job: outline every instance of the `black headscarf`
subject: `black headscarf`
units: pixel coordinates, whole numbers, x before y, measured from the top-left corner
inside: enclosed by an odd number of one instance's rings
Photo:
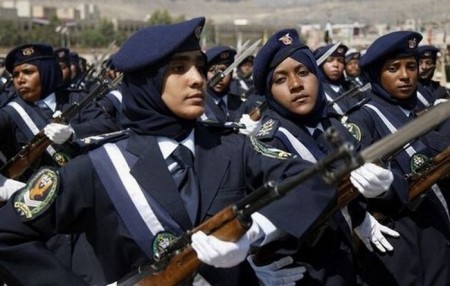
[[[164,102],[161,97],[164,78],[169,58],[152,66],[152,68],[124,74],[123,82],[121,86],[121,91],[123,95],[123,111],[121,119],[121,123],[124,128],[129,128],[140,134],[145,134],[168,137],[175,140],[180,141],[186,137],[194,127],[196,120],[188,120],[177,117],[167,106]]]
[[[293,113],[278,103],[273,97],[271,93],[272,77],[275,67],[268,74],[266,80],[266,99],[269,104],[277,113],[290,120],[308,126],[316,126],[321,120],[327,116],[326,99],[320,79],[318,79],[318,83],[319,87],[316,102],[312,111],[306,115],[300,115]],[[318,69],[313,55],[310,50],[306,48],[307,49],[300,49],[296,50],[291,54],[286,56],[285,58],[289,57],[305,65],[314,75],[318,76]]]
[[[56,58],[44,58],[42,59],[35,59],[25,63],[28,63],[37,66],[39,73],[40,77],[41,91],[41,95],[40,99],[43,99],[57,90],[61,86],[62,80],[62,73],[59,65]]]
[[[384,100],[393,104],[397,104],[404,108],[408,110],[414,109],[417,103],[417,93],[415,90],[409,98],[403,100],[397,99],[393,97],[382,87],[381,80],[381,71],[383,66],[387,60],[394,59],[404,58],[413,55],[409,54],[402,54],[394,55],[394,54],[385,58],[385,59],[372,64],[373,65],[368,66],[363,69],[363,74],[368,80],[371,84],[372,92]],[[418,61],[416,54],[415,56],[416,61]]]

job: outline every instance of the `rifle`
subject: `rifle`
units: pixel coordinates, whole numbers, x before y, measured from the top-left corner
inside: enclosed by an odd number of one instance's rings
[[[83,75],[76,83],[74,89],[78,89],[82,83],[83,82],[93,77],[95,72],[97,71],[98,67],[102,65],[104,60],[106,59],[106,57],[111,49],[113,48],[115,44],[115,39],[114,41],[110,43],[110,44],[106,50],[102,55],[100,59],[94,64],[89,67],[89,68]],[[100,75],[101,73],[101,71],[96,74]]]
[[[329,102],[328,101],[328,106],[332,106],[333,105],[337,102],[344,98],[349,97],[353,97],[365,92],[366,91],[371,89],[371,85],[370,83],[366,83],[366,84],[360,87],[358,86],[356,86],[345,92],[340,95],[333,100]]]
[[[9,178],[15,179],[22,175],[32,164],[40,158],[48,146],[52,144],[52,141],[45,135],[43,130],[39,131],[27,145],[23,146],[20,151],[0,168],[0,173]],[[83,108],[96,98],[104,96],[120,82],[122,78],[122,74],[113,81],[109,83],[105,82],[98,86],[95,90],[90,93],[79,102],[75,102],[57,117],[52,120],[52,122],[61,123],[66,123],[78,113]]]
[[[412,140],[422,135],[443,121],[450,117],[450,101],[440,105],[421,117],[410,122],[395,132],[378,141],[356,154],[352,154],[352,146],[348,143],[340,144],[334,152],[324,157],[311,167],[296,175],[285,179],[279,183],[270,181],[240,201],[227,207],[192,230],[186,232],[179,237],[170,242],[166,249],[155,255],[155,260],[139,269],[139,274],[119,281],[118,285],[176,285],[187,279],[197,270],[201,263],[190,245],[190,237],[195,232],[201,230],[220,239],[228,241],[237,241],[251,225],[251,214],[274,201],[282,197],[295,187],[318,173],[323,173],[322,179],[329,184],[335,183],[351,171],[367,162],[373,162],[378,159],[394,152]],[[328,167],[333,163],[342,160],[346,163],[334,171],[329,171]],[[336,137],[336,131],[327,129],[330,138]]]
[[[234,62],[223,71],[217,71],[212,78],[208,81],[208,85],[212,87],[214,86],[227,75],[233,71],[235,67],[236,67],[248,56],[255,50],[261,41],[261,38],[254,43],[246,50],[241,53],[234,61]]]

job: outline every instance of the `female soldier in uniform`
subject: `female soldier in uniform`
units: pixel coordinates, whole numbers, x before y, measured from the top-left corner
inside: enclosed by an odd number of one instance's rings
[[[37,173],[23,190],[16,193],[0,211],[0,272],[7,283],[31,285],[35,283],[48,284],[83,285],[83,281],[52,256],[40,241],[56,232],[84,232],[95,250],[109,284],[151,262],[170,240],[215,214],[223,208],[243,198],[250,189],[258,187],[269,180],[281,180],[308,169],[312,164],[300,159],[282,160],[278,158],[287,156],[286,152],[268,149],[245,136],[237,134],[225,135],[212,132],[197,119],[204,112],[205,94],[205,55],[200,51],[199,39],[205,18],[196,18],[179,24],[148,27],[139,31],[127,40],[113,58],[113,63],[124,75],[122,88],[123,98],[122,126],[132,129],[128,138],[106,144],[84,155],[79,156],[58,170],[44,169]],[[251,275],[239,273],[251,245],[273,240],[282,231],[299,238],[305,235],[324,210],[334,203],[335,195],[333,190],[323,184],[317,176],[296,187],[283,198],[268,205],[252,215],[252,223],[248,231],[236,242],[223,241],[199,231],[192,236],[192,246],[202,263],[198,273],[212,285],[252,285]],[[191,174],[178,184],[177,175],[179,169]],[[31,186],[46,186],[43,191]],[[300,220],[291,221],[293,214]]]
[[[450,231],[448,204],[449,199],[448,184],[435,184],[430,190],[414,200],[410,201],[408,192],[401,196],[369,201],[369,209],[383,214],[388,217],[390,226],[400,233],[400,239],[389,240],[395,249],[393,253],[385,254],[372,253],[367,255],[371,262],[367,268],[369,281],[373,285],[448,285],[450,281],[450,249],[449,245]],[[371,101],[349,115],[348,123],[357,139],[366,146],[394,132],[416,116],[414,111],[419,102],[417,94],[418,67],[417,47],[422,38],[418,32],[400,31],[387,34],[374,41],[359,62],[372,87]],[[439,132],[431,131],[424,136],[401,149],[384,162],[394,169],[401,171],[405,176],[417,173],[429,159],[449,146],[448,141]]]
[[[298,34],[295,29],[284,29],[275,33],[260,50],[255,59],[254,81],[258,93],[264,94],[270,107],[263,116],[263,126],[255,137],[269,145],[294,154],[311,162],[315,162],[336,151],[334,145],[325,138],[324,131],[331,127],[337,131],[342,140],[353,144],[358,151],[359,145],[338,119],[331,117],[327,110],[327,103],[322,84],[318,78],[318,68],[312,53],[306,45],[300,41]],[[322,234],[314,244],[304,243],[294,250],[295,262],[306,266],[307,271],[304,278],[298,283],[302,285],[355,285],[360,282],[357,277],[358,265],[352,238],[353,227],[370,250],[374,244],[382,253],[392,249],[382,234],[399,235],[380,224],[368,214],[358,200],[354,201],[328,216]],[[392,191],[388,191],[394,176],[390,171],[368,163],[351,173],[350,180],[364,196],[370,198],[389,195]],[[266,279],[264,285],[270,285],[274,282]],[[257,273],[261,272],[260,268],[255,267]],[[403,178],[400,184],[404,187]],[[266,272],[264,278],[270,276]]]

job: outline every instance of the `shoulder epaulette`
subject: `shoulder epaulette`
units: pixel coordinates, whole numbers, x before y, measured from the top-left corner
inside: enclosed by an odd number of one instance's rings
[[[273,138],[280,125],[280,124],[279,120],[270,118],[263,122],[261,127],[258,131],[255,136],[258,140],[264,139]]]
[[[370,98],[366,97],[365,97],[350,107],[345,113],[345,115],[348,115],[360,109],[365,104],[370,101]]]

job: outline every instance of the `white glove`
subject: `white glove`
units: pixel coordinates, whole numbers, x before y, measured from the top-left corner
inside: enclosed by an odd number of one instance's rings
[[[282,258],[267,265],[261,266],[256,266],[253,261],[254,255],[249,255],[247,259],[254,271],[259,281],[261,286],[270,286],[274,285],[281,286],[294,286],[296,282],[302,279],[307,269],[303,266],[298,266],[291,268],[282,268],[291,264],[292,264],[294,260],[291,256],[286,256]]]
[[[436,99],[433,104],[435,106],[441,103],[444,103],[448,101],[448,99],[444,99],[442,98],[440,99]]]
[[[57,123],[51,123],[44,127],[44,132],[47,137],[52,141],[57,144],[62,144],[66,141],[74,134],[74,130],[73,129],[70,125],[66,125]]]
[[[262,125],[260,120],[256,121],[253,121],[248,114],[243,114],[239,121],[240,124],[244,124],[245,126],[245,128],[241,128],[239,129],[239,133],[247,136],[252,136],[256,134],[261,127],[261,125]]]
[[[253,223],[249,230],[236,242],[223,241],[211,235],[206,235],[203,231],[198,231],[193,234],[191,238],[192,241],[191,246],[196,251],[198,259],[204,263],[219,268],[227,268],[235,266],[245,260],[249,252],[251,244],[263,236],[263,232],[257,223],[254,220]]]
[[[59,110],[57,110],[57,112],[56,110],[52,116],[52,118],[56,118],[61,117],[59,116],[63,113]]]
[[[25,183],[12,179],[7,178],[1,175],[0,176],[0,201],[5,201],[9,199],[14,193],[26,185]]]
[[[351,183],[355,186],[362,195],[367,198],[374,198],[386,192],[389,188],[393,181],[394,177],[391,171],[378,166],[372,163],[366,163],[357,169],[353,170],[350,174],[350,179]]]
[[[384,253],[387,251],[392,251],[393,247],[387,240],[383,234],[386,234],[392,237],[398,237],[401,235],[396,231],[379,223],[373,216],[368,213],[367,212],[365,218],[363,221],[358,227],[354,228],[355,232],[365,245],[371,253],[373,250],[371,243],[372,243],[376,246],[378,250]]]

